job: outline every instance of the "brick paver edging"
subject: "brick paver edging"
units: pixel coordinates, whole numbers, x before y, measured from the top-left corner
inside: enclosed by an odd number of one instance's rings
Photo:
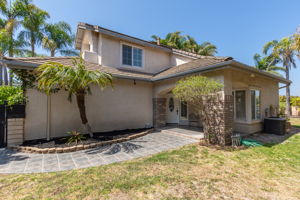
[[[75,146],[67,147],[47,148],[42,148],[26,146],[11,146],[7,148],[9,148],[19,152],[30,153],[49,154],[58,153],[62,153],[73,152],[88,149],[97,147],[102,146],[118,143],[127,141],[146,135],[154,130],[155,129],[150,129],[143,132],[135,134],[132,135],[124,138],[122,138],[106,141],[102,141],[84,145],[80,144]]]

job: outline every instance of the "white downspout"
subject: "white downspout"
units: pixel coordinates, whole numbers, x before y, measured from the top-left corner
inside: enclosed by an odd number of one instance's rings
[[[97,54],[98,52],[98,64],[101,65],[102,65],[102,35],[103,34],[99,33],[98,38],[98,49]]]
[[[51,130],[51,96],[49,95],[47,95],[47,128],[46,132],[47,136],[46,136],[48,141],[49,141],[51,137],[51,132],[50,134]]]

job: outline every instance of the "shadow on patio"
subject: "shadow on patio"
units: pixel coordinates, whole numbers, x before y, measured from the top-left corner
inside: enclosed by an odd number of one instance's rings
[[[87,150],[87,151],[84,152],[87,154],[92,154],[103,153],[107,155],[111,155],[116,154],[122,151],[127,153],[131,153],[135,151],[133,150],[137,150],[143,148],[143,146],[141,145],[135,144],[131,142],[124,142],[120,143],[109,145],[99,147]],[[137,142],[136,140],[135,142]]]
[[[9,164],[10,162],[15,161],[20,161],[28,159],[29,157],[25,155],[21,155],[17,152],[9,149],[0,149],[0,158],[1,156],[0,162],[0,166],[3,165]]]

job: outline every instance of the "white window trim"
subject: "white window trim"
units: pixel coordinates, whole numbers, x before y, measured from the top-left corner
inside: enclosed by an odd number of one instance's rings
[[[233,94],[234,104],[234,121],[237,122],[243,123],[247,122],[247,89],[243,89],[245,88],[241,89],[237,89],[233,90],[232,91],[234,95]],[[236,91],[245,91],[245,118],[244,120],[240,119],[237,119],[236,116],[236,98],[235,100],[236,95]]]
[[[128,43],[124,42],[120,42],[120,65],[122,68],[133,69],[142,69],[142,70],[144,69],[145,57],[145,48],[140,46],[135,45]],[[133,48],[137,48],[142,50],[142,66],[126,65],[123,64],[123,45],[131,46]],[[133,51],[132,53],[132,65],[133,63]]]
[[[250,91],[250,96],[251,112],[251,122],[258,122],[262,121],[262,112],[261,97],[262,93],[260,89],[255,88],[251,88],[249,89]],[[260,108],[260,119],[252,119],[252,104],[251,91],[259,91],[260,95],[259,97],[260,105],[259,104]],[[255,117],[256,115],[256,108],[255,110]]]
[[[255,87],[251,87],[249,88],[233,89],[232,92],[233,92],[234,106],[234,122],[236,123],[247,124],[258,123],[263,121],[262,116],[262,104],[261,99],[262,93],[261,89]],[[236,116],[236,107],[235,92],[237,91],[245,91],[246,93],[245,100],[246,106],[245,113],[246,117],[245,120],[237,119]],[[260,92],[260,103],[261,119],[257,120],[252,120],[252,115],[251,104],[252,106],[251,97],[251,90],[259,90]],[[247,105],[248,101],[250,104],[250,109],[251,110],[247,111]],[[248,113],[246,112],[250,112],[250,119]],[[247,95],[247,93],[250,93],[250,95]]]
[[[185,118],[181,116],[181,102],[183,102],[179,100],[179,120],[182,121],[187,121],[189,117],[189,106],[187,102],[186,101],[187,111],[187,117]]]

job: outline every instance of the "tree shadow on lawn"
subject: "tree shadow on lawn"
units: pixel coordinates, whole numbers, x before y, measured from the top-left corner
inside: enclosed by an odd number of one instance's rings
[[[121,143],[118,143],[110,145],[103,146],[87,150],[85,153],[90,154],[94,154],[103,153],[107,155],[113,155],[118,153],[122,151],[126,153],[131,153],[135,151],[136,150],[143,148],[143,146],[141,145],[136,144],[129,142],[125,142]]]

